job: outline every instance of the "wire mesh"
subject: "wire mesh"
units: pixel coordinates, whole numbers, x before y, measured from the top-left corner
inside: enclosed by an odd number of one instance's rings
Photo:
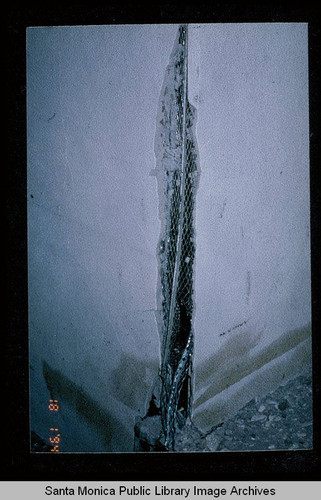
[[[171,64],[168,69],[168,77],[169,83],[165,90],[166,99],[162,107],[163,141],[163,164],[165,207],[167,214],[163,236],[160,247],[161,264],[160,269],[163,299],[162,304],[163,330],[162,364],[161,373],[163,387],[161,399],[162,419],[166,446],[170,449],[174,449],[174,440],[175,428],[178,412],[186,418],[190,416],[191,385],[188,380],[192,370],[192,359],[193,337],[192,326],[193,304],[193,268],[195,256],[194,228],[193,217],[196,188],[197,166],[197,157],[193,132],[194,111],[187,99],[187,26],[180,26],[176,45]]]

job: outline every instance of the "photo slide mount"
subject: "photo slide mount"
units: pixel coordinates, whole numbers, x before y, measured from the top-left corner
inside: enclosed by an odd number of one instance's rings
[[[96,8],[67,6],[62,9],[56,6],[31,8],[10,8],[8,18],[9,62],[8,66],[9,96],[9,160],[6,173],[7,187],[7,224],[6,253],[8,305],[5,351],[6,383],[5,416],[8,426],[4,456],[6,465],[2,470],[2,480],[164,480],[173,478],[195,480],[317,480],[317,471],[320,466],[320,434],[314,425],[314,449],[304,451],[155,454],[145,453],[116,454],[112,453],[92,454],[30,454],[28,337],[27,296],[26,166],[26,112],[25,31],[28,26],[42,26],[200,22],[204,23],[243,22],[309,22],[310,136],[311,233],[312,277],[314,422],[320,421],[320,347],[316,337],[320,327],[320,292],[318,278],[320,263],[320,250],[316,244],[319,236],[320,189],[317,182],[317,172],[320,161],[319,147],[320,135],[320,20],[316,12],[307,5],[299,9],[277,7],[265,9],[252,5],[242,9],[212,5],[210,9],[191,7],[176,9],[172,6],[136,7],[121,7],[114,5]]]

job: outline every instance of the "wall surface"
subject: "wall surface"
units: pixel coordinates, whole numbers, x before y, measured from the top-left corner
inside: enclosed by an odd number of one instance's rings
[[[29,309],[31,428],[45,440],[53,423],[61,430],[61,451],[132,451],[134,418],[144,415],[159,368],[159,336],[156,318],[157,260],[156,255],[160,229],[156,180],[150,172],[155,168],[154,145],[158,102],[167,64],[177,32],[176,25],[28,28],[28,181]],[[230,24],[189,26],[189,99],[197,109],[197,137],[201,175],[196,200],[195,337],[195,375],[194,418],[202,428],[210,428],[257,395],[296,375],[310,360],[309,322],[310,308],[309,195],[307,29],[305,24]],[[54,416],[48,409],[48,399],[58,399],[60,407]]]
[[[249,399],[273,388],[302,369],[310,356],[310,285],[309,158],[307,24],[252,24],[193,25],[190,29],[191,74],[190,99],[198,111],[197,132],[201,172],[196,211],[195,334],[195,420],[208,428],[232,413]],[[279,366],[267,368],[262,368],[272,360]],[[252,389],[246,390],[240,386],[247,383]],[[245,378],[252,373],[251,381]]]
[[[46,438],[53,415],[47,412],[48,386],[53,385],[53,396],[61,401],[59,413],[62,431],[61,450],[89,451],[112,450],[132,450],[134,419],[143,414],[159,365],[159,340],[155,314],[157,271],[156,249],[160,232],[156,180],[150,173],[155,167],[154,146],[157,106],[164,73],[178,27],[161,25],[156,28],[152,26],[121,26],[32,28],[28,30],[28,98],[29,308],[31,377],[31,427]]]

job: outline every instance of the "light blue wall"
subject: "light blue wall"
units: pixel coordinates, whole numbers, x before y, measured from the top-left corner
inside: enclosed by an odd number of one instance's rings
[[[311,346],[309,324],[311,320],[310,275],[308,55],[307,25],[298,23],[253,24],[238,24],[198,25],[190,27],[191,48],[190,69],[192,83],[189,97],[197,109],[197,138],[200,155],[201,173],[196,205],[195,334],[195,419],[207,428],[226,418],[253,397],[262,395],[300,372],[311,360]]]
[[[60,375],[67,377],[63,384],[76,383],[69,391],[83,390],[86,398],[91,397],[116,423],[106,422],[106,427],[113,426],[112,439],[105,435],[99,449],[132,450],[134,418],[145,413],[145,405],[159,366],[159,340],[155,314],[157,270],[156,250],[159,234],[157,188],[155,178],[149,174],[155,168],[154,141],[158,101],[165,70],[176,33],[177,26],[159,26],[115,26],[32,28],[28,30],[28,169],[29,301],[32,427],[45,437],[52,416],[47,411],[48,392],[42,376],[42,360],[46,361],[50,368],[60,371],[51,376],[58,382]],[[86,416],[81,419],[83,404],[65,394],[59,414],[65,418],[61,448],[97,450],[97,438],[87,430],[78,440],[76,419],[67,417],[65,412],[78,412],[78,420],[89,426]],[[129,431],[121,433],[118,421]]]
[[[203,26],[197,30],[199,54],[194,63],[199,65],[198,112],[197,132],[202,174],[197,199],[196,313],[195,329],[203,333],[199,349],[205,356],[219,335],[235,325],[248,321],[247,326],[262,330],[267,341],[287,330],[305,325],[310,321],[309,178],[308,77],[307,24],[262,24],[227,24]]]

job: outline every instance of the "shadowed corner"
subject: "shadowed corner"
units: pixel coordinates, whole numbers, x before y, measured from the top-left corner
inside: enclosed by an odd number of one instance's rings
[[[133,355],[122,353],[118,366],[111,373],[108,379],[109,390],[121,402],[135,411],[135,412],[140,411],[141,401],[142,399],[141,395],[146,393],[146,407],[148,402],[150,401],[153,388],[151,386],[151,380],[158,375],[159,363],[158,359],[152,360],[140,360]],[[142,410],[145,412],[146,408]]]
[[[259,350],[254,348],[258,347],[261,336],[261,334],[254,335],[249,332],[247,334],[239,333],[228,340],[217,353],[199,366],[196,377],[197,380],[195,404],[196,408],[228,387],[235,384],[248,375],[263,367],[273,360],[288,352],[301,344],[311,337],[311,325],[310,323],[302,327],[286,332],[281,336],[270,344]],[[226,367],[226,359],[229,359],[229,363]],[[202,392],[200,388],[206,388]]]
[[[248,345],[248,350],[242,350],[240,345],[242,335],[239,335],[234,347],[230,342],[221,349],[216,355],[202,365],[202,380],[196,372],[197,385],[193,416],[196,423],[203,431],[209,430],[212,426],[231,418],[253,398],[261,398],[290,382],[302,374],[311,374],[311,323],[303,327],[286,332],[280,338],[261,348],[256,344],[254,335],[252,346],[248,341],[248,336],[243,334],[244,343]],[[231,347],[234,361],[226,366],[223,361],[227,359],[227,347]],[[239,357],[235,356],[239,351]]]
[[[128,435],[128,431],[122,423],[94,400],[91,396],[78,385],[72,381],[58,370],[53,368],[45,361],[43,361],[43,374],[50,394],[53,399],[61,399],[71,406],[76,412],[79,417],[87,423],[97,434],[101,436],[103,443],[106,448],[106,452],[111,451],[111,442],[115,428],[118,434]]]

